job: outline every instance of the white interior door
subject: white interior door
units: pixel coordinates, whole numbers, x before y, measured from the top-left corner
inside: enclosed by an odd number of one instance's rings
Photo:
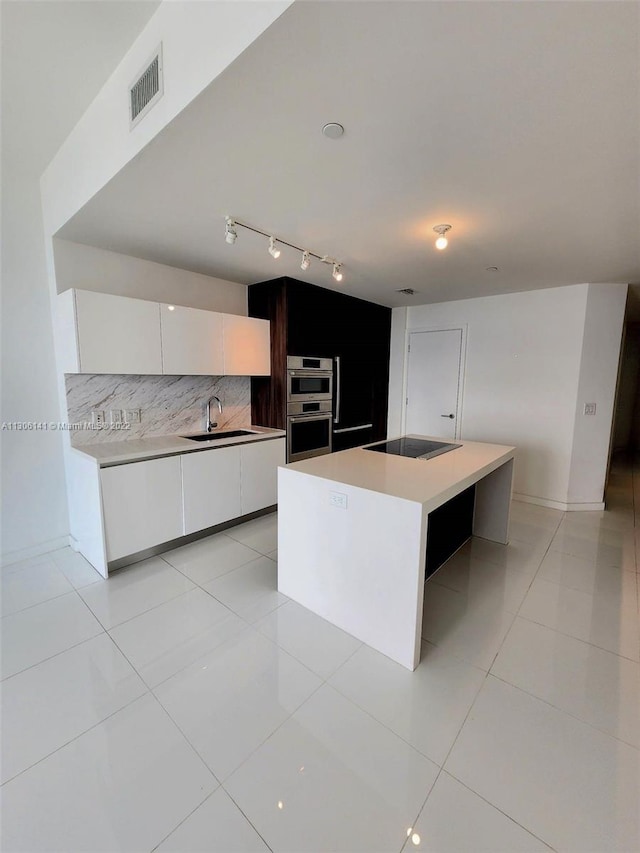
[[[419,434],[453,439],[457,436],[459,388],[461,379],[462,329],[410,332],[409,339],[406,420],[406,434]]]

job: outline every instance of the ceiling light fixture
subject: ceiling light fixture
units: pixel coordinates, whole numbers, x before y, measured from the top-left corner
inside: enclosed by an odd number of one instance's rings
[[[237,239],[237,232],[235,228],[235,223],[230,217],[226,217],[225,235],[225,239],[228,244],[234,244]]]
[[[453,227],[448,224],[441,224],[433,227],[434,232],[438,233],[439,235],[435,242],[436,249],[442,250],[446,248],[448,244],[448,238],[444,235]]]
[[[271,256],[276,259],[280,256],[281,252],[276,246],[276,239],[271,235],[269,242],[269,247],[268,251]]]
[[[332,265],[333,269],[332,275],[337,282],[341,282],[344,277],[342,269],[342,263],[338,260],[327,255],[322,255],[271,235],[264,231],[230,217],[225,216],[225,241],[231,245],[237,241],[237,228],[243,228],[269,239],[268,253],[276,260],[281,254],[280,245],[296,250],[302,254],[300,268],[304,271],[309,270],[312,257],[324,263]]]

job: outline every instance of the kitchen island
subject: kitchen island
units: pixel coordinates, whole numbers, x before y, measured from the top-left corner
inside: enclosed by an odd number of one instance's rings
[[[409,669],[414,670],[420,661],[423,599],[430,525],[465,493],[472,494],[468,534],[507,544],[515,447],[463,441],[447,453],[426,459],[404,457],[357,448],[280,467],[278,474],[278,589],[284,594]],[[428,437],[410,436],[425,441],[434,441]]]

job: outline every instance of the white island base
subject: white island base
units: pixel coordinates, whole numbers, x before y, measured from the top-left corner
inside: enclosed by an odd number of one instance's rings
[[[425,570],[429,514],[471,486],[476,485],[472,535],[507,544],[515,448],[465,441],[460,448],[428,460],[405,458],[357,448],[280,467],[278,481],[278,590],[292,599],[412,671],[420,661]]]

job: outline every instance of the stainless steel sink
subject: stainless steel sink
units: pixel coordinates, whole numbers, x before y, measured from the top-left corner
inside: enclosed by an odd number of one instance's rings
[[[200,442],[217,440],[218,439],[239,437],[260,434],[253,431],[240,429],[240,430],[223,431],[181,436],[186,439]]]

